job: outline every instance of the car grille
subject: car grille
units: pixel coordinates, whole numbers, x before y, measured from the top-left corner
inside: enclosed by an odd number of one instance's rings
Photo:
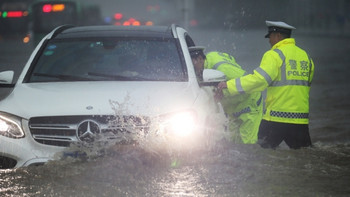
[[[149,129],[150,121],[148,117],[128,116],[103,116],[97,115],[95,116],[65,116],[43,117],[34,117],[29,120],[29,127],[31,134],[36,141],[43,144],[55,146],[61,146],[65,147],[70,145],[72,142],[85,141],[92,140],[82,135],[87,134],[101,134],[110,139],[114,139],[120,137],[120,133],[141,132],[147,133]]]

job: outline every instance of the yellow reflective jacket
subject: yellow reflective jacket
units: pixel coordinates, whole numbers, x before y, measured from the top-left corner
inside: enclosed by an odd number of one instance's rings
[[[228,91],[224,91],[224,97],[221,102],[223,106],[225,111],[228,115],[232,115],[237,117],[244,113],[250,112],[259,111],[259,107],[262,102],[261,94],[260,92],[251,94],[237,95],[230,95]],[[209,69],[215,69],[223,72],[226,76],[228,80],[238,78],[245,74],[245,70],[242,69],[240,65],[238,65],[234,57],[226,53],[219,52],[213,51],[215,52],[210,52],[206,54],[206,59],[204,64],[204,68]]]
[[[234,95],[239,94],[250,93],[260,91],[267,89],[265,104],[265,112],[263,118],[268,121],[272,121],[285,123],[304,124],[309,124],[309,92],[314,73],[314,66],[312,61],[306,52],[295,45],[295,40],[292,38],[287,38],[274,45],[271,49],[264,54],[259,67],[255,69],[253,74],[247,75],[237,79],[231,80],[227,82],[228,91]]]

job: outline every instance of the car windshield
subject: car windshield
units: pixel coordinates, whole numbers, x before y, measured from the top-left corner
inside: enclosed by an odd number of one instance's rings
[[[118,39],[101,40],[91,39],[78,40],[68,39],[52,41],[48,43],[35,63],[26,81],[27,82],[45,82],[68,81],[187,81],[187,73],[177,47],[176,43],[174,39],[163,39],[159,40],[151,39]]]

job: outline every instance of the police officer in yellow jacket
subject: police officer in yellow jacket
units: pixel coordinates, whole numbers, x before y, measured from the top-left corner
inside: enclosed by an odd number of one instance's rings
[[[259,126],[262,118],[262,96],[260,92],[242,95],[232,96],[227,92],[225,92],[225,96],[221,101],[225,112],[229,118],[229,129],[231,132],[231,137],[234,142],[238,143],[253,144],[257,142]],[[203,68],[208,69],[215,69],[224,73],[228,79],[232,79],[243,76],[246,72],[236,62],[234,57],[226,53],[218,52],[210,52],[204,55],[204,47],[190,47],[190,53],[195,67],[197,71],[202,72]],[[200,73],[196,74],[200,76]]]
[[[268,33],[264,38],[268,38],[272,48],[264,54],[259,67],[255,69],[253,74],[248,75],[225,82],[221,82],[218,86],[217,96],[220,97],[220,90],[227,88],[230,94],[235,95],[262,91],[267,88],[263,120],[261,122],[258,135],[259,143],[263,148],[276,148],[283,140],[291,148],[296,149],[311,146],[311,141],[309,133],[309,92],[314,73],[314,66],[313,62],[307,53],[302,49],[295,45],[295,39],[291,38],[291,32],[294,27],[283,22],[265,21],[268,28]]]

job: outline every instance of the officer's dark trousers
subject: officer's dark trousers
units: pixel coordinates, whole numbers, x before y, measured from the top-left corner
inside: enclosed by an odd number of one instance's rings
[[[259,128],[258,137],[258,142],[262,148],[270,148],[275,149],[283,140],[291,149],[298,149],[302,147],[308,147],[312,145],[309,133],[309,129],[308,124],[294,124],[274,122],[270,121],[262,120]]]

